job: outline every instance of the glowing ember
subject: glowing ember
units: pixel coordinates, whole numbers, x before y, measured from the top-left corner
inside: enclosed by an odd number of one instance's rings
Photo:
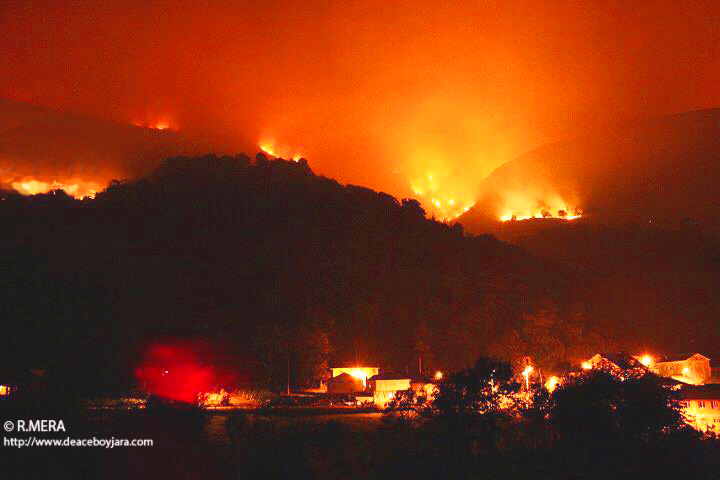
[[[53,183],[38,180],[31,177],[24,177],[23,179],[11,183],[12,187],[19,193],[23,195],[33,195],[47,193],[53,191],[62,190],[69,195],[77,199],[94,198],[98,190],[102,190],[101,184],[93,181],[86,181],[76,178],[63,182],[54,181]]]
[[[437,371],[434,376],[435,380],[441,380],[443,377],[443,372],[441,371]]]
[[[592,362],[586,361],[581,364],[582,369],[587,370],[589,370],[593,368]]]
[[[0,396],[7,396],[9,392],[9,387],[5,385],[0,385]]]

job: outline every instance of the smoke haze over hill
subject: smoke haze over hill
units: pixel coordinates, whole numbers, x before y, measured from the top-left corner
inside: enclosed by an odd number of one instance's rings
[[[279,149],[291,149],[312,160],[315,169],[342,182],[367,185],[400,196],[411,196],[414,188],[423,192],[423,204],[429,208],[433,198],[452,211],[474,201],[478,181],[503,163],[535,147],[619,119],[671,113],[720,104],[718,56],[717,2],[534,2],[516,1],[492,3],[398,2],[213,2],[212,6],[190,1],[132,2],[132,6],[110,2],[33,1],[4,2],[0,10],[0,93],[11,98],[128,123],[164,122],[182,130],[226,139],[230,151],[249,151],[260,142],[272,141]]]

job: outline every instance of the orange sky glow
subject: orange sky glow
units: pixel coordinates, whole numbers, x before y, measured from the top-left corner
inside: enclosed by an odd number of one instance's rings
[[[78,2],[31,0],[0,5],[0,96],[159,129],[181,130],[218,139],[218,150],[256,152],[261,145],[289,158],[306,157],[315,171],[347,183],[365,185],[401,197],[414,196],[439,217],[452,217],[474,203],[477,183],[499,165],[532,148],[616,120],[720,105],[720,44],[719,3],[707,1],[485,2],[327,2],[321,1],[211,2],[178,1]]]

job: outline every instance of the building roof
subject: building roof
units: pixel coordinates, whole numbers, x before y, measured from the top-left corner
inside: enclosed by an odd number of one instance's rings
[[[599,353],[598,355],[602,358],[612,363],[621,369],[644,368],[644,365],[628,353],[622,352],[617,353]]]
[[[720,400],[720,384],[708,384],[704,385],[684,385],[680,391],[680,394],[683,399],[694,400],[692,399],[706,400],[710,399],[715,400]]]
[[[394,372],[384,372],[373,376],[368,379],[369,381],[376,380],[398,380],[405,379],[410,380],[410,376],[406,374],[402,374]]]
[[[339,365],[334,365],[330,367],[328,367],[329,370],[338,369],[357,369],[362,370],[371,369],[375,369],[379,370],[380,368],[376,366],[360,366],[348,364],[337,364]]]
[[[683,361],[688,359],[696,355],[698,355],[703,358],[710,360],[709,358],[699,353],[681,353],[679,354],[675,354],[665,355],[655,362],[657,363]]]
[[[328,379],[327,383],[333,383],[338,382],[342,383],[350,381],[355,382],[362,382],[362,379],[359,379],[347,373],[342,373],[338,375],[329,379]]]

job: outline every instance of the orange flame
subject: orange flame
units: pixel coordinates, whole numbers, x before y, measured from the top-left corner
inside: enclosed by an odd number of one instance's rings
[[[274,140],[263,140],[265,141],[260,141],[258,146],[260,150],[269,155],[273,157],[282,158],[292,159],[293,161],[298,162],[302,158],[301,154],[297,152],[297,150],[287,147],[279,147],[276,145]]]
[[[86,181],[78,178],[70,179],[64,182],[54,181],[52,183],[39,180],[33,177],[25,177],[17,181],[11,183],[11,186],[18,192],[23,195],[33,195],[47,193],[53,191],[62,190],[69,195],[77,199],[94,198],[97,191],[102,190],[102,184],[94,181]]]
[[[571,208],[567,207],[555,209],[551,209],[542,207],[538,207],[530,212],[526,211],[522,214],[517,214],[510,211],[500,215],[500,221],[504,222],[513,221],[520,221],[530,219],[557,219],[571,221],[582,217],[582,211],[577,208]]]
[[[448,175],[438,175],[433,173],[429,173],[424,177],[415,179],[415,181],[410,182],[410,188],[414,195],[418,197],[424,208],[428,209],[428,214],[432,214],[444,221],[453,219],[460,216],[474,206],[475,200],[452,187],[447,187],[448,179]]]

